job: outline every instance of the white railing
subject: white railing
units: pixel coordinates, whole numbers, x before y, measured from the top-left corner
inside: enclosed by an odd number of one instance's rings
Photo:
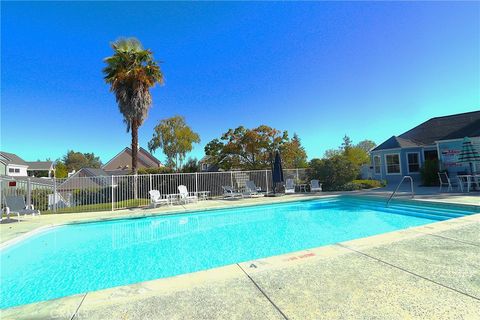
[[[178,193],[178,185],[185,185],[189,192],[209,191],[209,197],[215,198],[223,195],[222,186],[230,186],[240,190],[245,187],[246,181],[251,180],[255,182],[256,186],[267,192],[272,190],[272,176],[270,170],[256,170],[254,171],[238,171],[156,174],[133,175],[93,176],[75,176],[64,179],[52,179],[0,177],[0,196],[3,208],[5,196],[12,195],[24,195],[27,204],[33,204],[35,208],[45,212],[59,213],[93,211],[114,210],[137,207],[142,207],[150,205],[149,190],[158,190],[163,195],[174,194]],[[307,169],[284,169],[284,179],[292,178],[298,181],[307,182]]]

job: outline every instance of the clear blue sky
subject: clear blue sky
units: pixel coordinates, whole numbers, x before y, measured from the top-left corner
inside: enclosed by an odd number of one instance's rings
[[[140,129],[140,144],[146,147],[155,125],[160,119],[178,114],[186,116],[188,122],[201,136],[202,142],[190,155],[201,158],[204,144],[238,124],[253,127],[264,124],[299,134],[310,158],[322,156],[325,150],[339,145],[344,134],[350,135],[354,142],[369,138],[379,143],[393,135],[397,135],[432,117],[480,109],[480,3],[417,2],[399,3],[392,2],[266,3],[165,3],[91,2],[77,3],[33,2],[1,2],[1,149],[31,160],[60,157],[69,149],[98,154],[104,162],[131,143],[114,99],[102,77],[103,58],[111,55],[110,42],[122,36],[135,36],[161,60],[166,82],[164,86],[153,88],[154,104],[147,120]],[[163,159],[161,152],[155,154]]]

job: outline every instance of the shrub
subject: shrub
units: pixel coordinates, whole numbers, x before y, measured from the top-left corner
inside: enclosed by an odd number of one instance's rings
[[[325,159],[314,159],[310,162],[309,179],[319,179],[323,184],[323,190],[330,191],[342,190],[342,187],[351,182],[359,175],[359,168],[346,157],[342,155],[336,155]]]
[[[138,169],[138,174],[157,174],[168,173],[172,173],[173,171],[171,168],[167,167],[160,167],[156,168],[142,168]]]
[[[437,174],[439,170],[439,164],[438,160],[434,160],[429,159],[425,160],[424,164],[420,170],[421,177],[422,181],[423,186],[438,186],[439,184],[438,174]]]
[[[31,201],[34,206],[36,210],[44,211],[48,210],[48,195],[54,193],[50,190],[44,189],[33,189],[31,195]]]
[[[111,202],[111,187],[105,187],[103,188],[77,189],[73,191],[73,201],[76,206],[82,205],[86,205],[94,203],[104,203]]]
[[[372,180],[354,180],[351,182],[349,182],[338,188],[338,191],[349,191],[366,189],[377,188],[382,187],[386,185],[384,181]]]

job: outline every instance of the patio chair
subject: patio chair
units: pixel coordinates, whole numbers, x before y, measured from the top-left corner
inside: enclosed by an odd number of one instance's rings
[[[263,196],[263,195],[260,191],[261,189],[256,187],[254,181],[246,181],[244,194],[247,196]]]
[[[231,198],[229,199],[238,198],[243,198],[244,196],[244,194],[236,191],[230,186],[222,186],[223,191],[224,199]]]
[[[180,197],[180,201],[183,201],[185,204],[191,202],[198,202],[198,196],[192,193],[189,193],[187,187],[184,185],[179,185],[178,188]]]
[[[322,184],[318,182],[320,181],[318,180],[311,180],[310,185],[310,191],[313,192],[321,192],[322,190]]]
[[[157,205],[166,204],[170,204],[168,199],[162,197],[159,191],[157,190],[150,190],[149,192],[151,204],[153,207],[154,209]]]
[[[459,177],[459,183],[457,184],[451,181],[451,180],[448,176],[447,172],[439,172],[436,174],[438,174],[440,185],[439,192],[443,191],[442,190],[442,187],[447,187],[447,192],[453,191],[453,186],[458,187],[463,193],[463,184]]]
[[[295,193],[295,183],[293,179],[287,179],[285,185],[285,193]]]
[[[30,214],[33,216],[37,215],[41,215],[39,210],[35,210],[33,205],[26,206],[25,199],[23,196],[6,196],[5,198],[5,202],[6,206],[5,210],[7,217],[7,219],[10,219],[10,214],[12,213],[16,213],[19,218],[21,214],[25,215]]]

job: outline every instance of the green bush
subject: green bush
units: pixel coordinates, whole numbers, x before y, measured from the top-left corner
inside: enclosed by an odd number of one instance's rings
[[[103,188],[77,189],[73,191],[73,205],[77,206],[82,205],[86,205],[94,203],[92,202],[99,203],[104,203],[111,202],[111,187],[105,187]]]
[[[422,167],[421,166],[420,172],[423,186],[438,186],[439,184],[438,171],[439,173],[439,164],[438,160],[432,160],[427,159]]]
[[[382,187],[386,185],[384,181],[372,180],[354,180],[351,182],[349,182],[338,188],[338,191],[349,191],[366,189],[377,188]]]
[[[171,168],[167,167],[160,167],[156,168],[142,168],[138,169],[138,174],[159,174],[168,173],[172,173],[173,171]]]
[[[322,188],[326,191],[336,191],[341,190],[348,183],[352,182],[359,174],[359,167],[343,155],[333,155],[332,157],[323,159],[314,159],[310,162],[309,179],[319,179],[323,184]]]
[[[48,210],[48,195],[54,193],[50,190],[44,189],[33,189],[31,195],[31,201],[34,206],[36,210],[44,211]]]

